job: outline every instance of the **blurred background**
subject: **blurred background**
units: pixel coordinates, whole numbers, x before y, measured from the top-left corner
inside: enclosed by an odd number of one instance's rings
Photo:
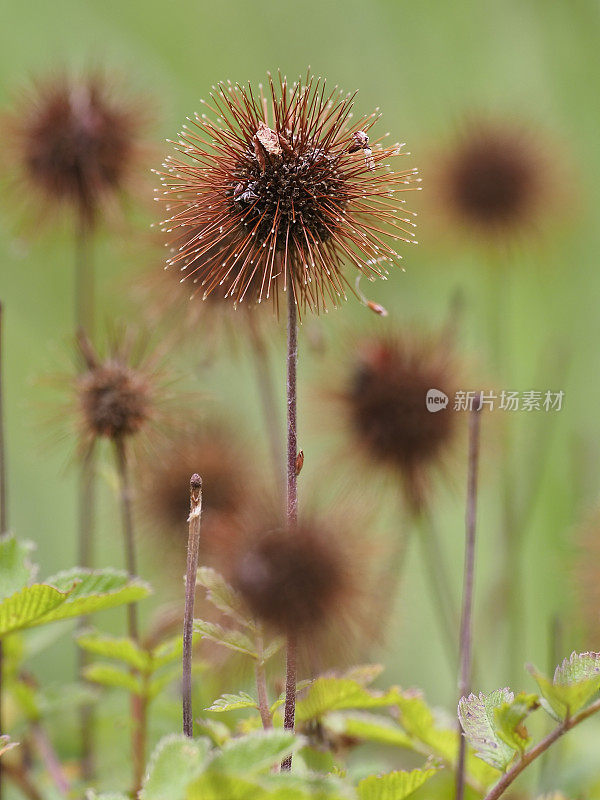
[[[0,53],[0,106],[9,107],[34,77],[58,69],[101,67],[142,98],[150,124],[147,187],[116,229],[99,228],[95,250],[100,325],[118,318],[132,320],[139,312],[138,289],[161,264],[162,252],[153,245],[148,225],[157,219],[150,166],[158,167],[186,116],[218,80],[261,82],[269,69],[292,77],[310,70],[351,92],[358,88],[357,111],[383,110],[380,130],[409,145],[411,166],[419,166],[424,191],[408,196],[408,206],[418,212],[418,247],[402,249],[405,271],[394,270],[388,281],[360,287],[390,313],[378,318],[353,298],[338,310],[304,324],[301,331],[300,442],[306,456],[301,491],[318,486],[321,497],[337,496],[336,453],[340,435],[326,408],[332,372],[343,376],[344,361],[364,336],[394,330],[439,332],[450,320],[457,351],[469,367],[469,389],[564,391],[563,410],[486,414],[483,421],[475,634],[477,690],[503,685],[533,690],[533,682],[521,667],[528,660],[545,669],[573,649],[598,649],[592,626],[597,613],[581,588],[600,567],[593,550],[581,551],[598,496],[597,458],[600,445],[598,343],[600,335],[597,207],[600,203],[599,93],[600,87],[600,6],[593,0],[562,2],[503,0],[407,3],[402,0],[306,0],[302,3],[231,0],[225,2],[56,0],[52,4],[23,0],[5,5]],[[72,232],[67,219],[37,229],[23,224],[5,193],[0,208],[0,295],[5,311],[5,396],[11,529],[35,542],[42,576],[76,563],[76,496],[75,441],[57,423],[56,393],[46,379],[68,369],[73,325]],[[542,160],[544,195],[531,224],[491,235],[456,214],[444,185],[443,164],[476,120],[511,125]],[[381,685],[421,686],[430,701],[453,710],[457,684],[445,656],[417,547],[409,547],[405,577],[384,635],[367,658],[386,665]],[[168,360],[185,373],[184,385],[198,404],[233,422],[255,454],[252,467],[265,475],[271,467],[251,364],[243,350],[206,361],[201,334],[193,346],[173,345]],[[461,594],[467,444],[464,435],[456,448],[449,481],[436,482],[431,514],[448,558],[457,604]],[[384,544],[411,526],[393,485],[358,467],[352,484],[360,502],[374,510],[364,539]],[[121,543],[112,464],[106,458],[101,471],[102,509],[98,534],[98,564],[120,564]],[[140,522],[142,572],[155,586],[154,604],[181,591],[159,569],[152,539]],[[49,681],[75,668],[70,650],[58,644],[44,656],[43,673]],[[269,344],[280,400],[284,402],[283,327],[271,326]],[[496,612],[511,590],[519,613],[518,643]],[[517,576],[509,589],[505,583],[507,548]],[[508,517],[513,533],[509,546],[503,531]],[[119,626],[117,612],[102,624]]]

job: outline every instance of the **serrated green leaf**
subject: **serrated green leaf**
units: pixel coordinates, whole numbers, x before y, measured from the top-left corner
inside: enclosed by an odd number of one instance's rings
[[[206,709],[208,711],[223,712],[251,708],[258,709],[258,702],[248,694],[242,691],[238,694],[224,694],[214,701],[211,706]]]
[[[512,748],[523,753],[531,743],[531,738],[524,724],[525,718],[533,711],[539,707],[539,700],[537,695],[520,692],[512,702],[507,702],[495,709],[495,726],[498,736]]]
[[[246,775],[253,775],[280,762],[284,756],[294,752],[304,744],[303,740],[299,737],[295,737],[293,733],[279,729],[273,729],[266,731],[260,730],[239,738],[230,740],[214,758],[211,762],[209,768],[211,772],[221,772],[231,774],[242,773]]]
[[[147,690],[147,696],[149,700],[151,700],[160,695],[167,686],[174,681],[181,678],[181,673],[182,669],[180,664],[175,664],[161,674],[157,675],[149,682]]]
[[[102,656],[120,661],[141,672],[150,672],[152,665],[151,656],[131,639],[124,637],[114,637],[91,631],[80,634],[76,638],[77,644],[84,650],[94,655]]]
[[[532,665],[528,665],[528,669],[536,681],[545,700],[558,719],[563,720],[577,712],[589,704],[600,689],[600,653],[588,652],[578,654],[574,652],[557,667],[552,681]]]
[[[15,631],[77,616],[90,614],[97,611],[142,599],[149,593],[148,585],[136,579],[130,580],[125,573],[113,570],[72,570],[55,576],[46,583],[25,587],[0,603],[0,637]]]
[[[498,709],[514,701],[514,695],[509,689],[505,688],[494,691],[487,695],[482,693],[461,698],[458,707],[458,716],[466,738],[482,760],[499,770],[505,771],[514,758],[516,750],[502,738],[498,734],[495,714]]]
[[[178,635],[163,642],[152,651],[153,669],[156,670],[165,665],[178,661],[181,657],[183,649],[183,639],[182,635]]]
[[[396,722],[389,718],[367,712],[360,712],[346,713],[334,712],[327,715],[325,719],[326,727],[336,733],[361,740],[387,745],[407,748],[411,748],[411,741],[409,737]]]
[[[86,666],[83,671],[83,675],[86,680],[111,688],[122,688],[133,694],[142,695],[144,690],[142,683],[139,677],[128,670],[106,663],[94,663]]]
[[[437,720],[420,692],[413,690],[398,693],[396,704],[398,711],[400,725],[415,742],[415,748],[439,758],[446,764],[454,769],[456,765],[459,741],[458,733],[454,725]],[[475,756],[470,748],[467,753],[467,781],[478,790],[484,789],[496,781],[499,775],[498,771]]]
[[[155,749],[150,761],[143,787],[140,794],[140,800],[184,800],[187,795],[187,787],[202,771],[207,761],[210,745],[208,739],[191,739],[181,735],[172,735],[164,738],[160,741]]]
[[[342,781],[339,777],[332,775],[316,775],[297,772],[281,772],[268,774],[261,778],[261,784],[270,790],[268,796],[269,800],[356,800],[356,793],[353,787]],[[295,759],[299,761],[299,755]]]
[[[349,709],[367,709],[394,705],[397,697],[397,691],[393,689],[386,693],[370,691],[356,681],[345,678],[328,678],[317,678],[311,685],[305,697],[298,701],[296,709],[296,719],[303,722],[314,719],[318,719],[330,711]]]
[[[220,573],[213,569],[208,567],[200,567],[197,572],[197,584],[205,588],[207,593],[207,599],[219,610],[235,621],[245,626],[248,626],[248,620],[243,611],[243,605],[240,597],[236,591],[228,584]]]
[[[269,642],[266,646],[263,651],[263,662],[266,662],[274,656],[278,652],[281,650],[285,643],[285,637],[276,637]]]
[[[429,768],[424,770],[418,769],[410,771],[397,771],[380,776],[370,776],[359,782],[358,787],[359,800],[403,800],[427,782],[439,770],[435,768]]]
[[[271,714],[275,713],[274,712],[285,704],[286,694],[284,690],[278,698],[270,707]],[[307,680],[298,681],[296,687],[296,694],[297,698],[302,691],[313,683],[313,679],[305,679]]]
[[[210,738],[213,743],[221,748],[231,737],[231,732],[225,723],[219,720],[208,718],[199,718],[196,723],[196,730],[201,734]]]
[[[9,597],[27,585],[34,578],[36,567],[29,561],[29,556],[34,547],[31,542],[17,540],[13,533],[4,533],[0,538],[0,601]]]
[[[200,637],[209,639],[228,648],[244,654],[256,659],[257,655],[254,645],[250,639],[244,634],[236,630],[226,629],[216,623],[212,623],[202,620],[194,620],[194,631],[202,636]]]

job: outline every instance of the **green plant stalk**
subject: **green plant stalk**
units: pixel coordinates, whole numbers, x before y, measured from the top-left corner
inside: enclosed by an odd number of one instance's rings
[[[194,606],[199,553],[202,504],[202,480],[198,474],[193,474],[190,480],[190,512],[188,520],[189,530],[188,537],[187,564],[185,584],[185,603],[183,633],[182,670],[182,704],[183,734],[191,738],[193,737],[192,682],[192,661]]]
[[[288,535],[295,535],[297,524],[298,505],[297,486],[297,469],[296,462],[298,450],[297,437],[297,380],[298,336],[297,311],[292,283],[287,288],[287,378],[286,385],[287,407],[287,517]],[[286,673],[284,719],[284,729],[293,731],[295,726],[296,687],[297,683],[297,648],[296,631],[290,630],[287,637],[286,660]],[[282,770],[291,770],[292,760],[291,754],[283,760],[281,766]]]
[[[474,400],[469,420],[469,447],[466,514],[465,525],[466,529],[462,608],[460,634],[460,648],[459,652],[460,664],[458,685],[459,689],[459,698],[468,695],[470,691],[472,666],[472,621],[475,567],[476,522],[477,516],[478,474],[479,461],[481,405],[480,396]],[[466,759],[467,745],[465,737],[459,735],[459,748],[456,775],[456,800],[463,800],[465,788]]]
[[[600,700],[598,700],[574,716],[566,719],[552,730],[549,734],[530,750],[523,754],[522,758],[509,769],[492,788],[483,800],[498,800],[506,790],[525,769],[547,750],[553,744],[567,732],[596,713],[600,710]]]

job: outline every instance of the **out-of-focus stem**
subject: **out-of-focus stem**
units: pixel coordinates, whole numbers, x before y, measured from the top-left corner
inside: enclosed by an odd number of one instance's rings
[[[471,681],[472,657],[472,619],[475,565],[476,528],[480,434],[481,394],[473,400],[473,407],[470,412],[469,427],[468,479],[467,488],[465,553],[463,585],[463,596],[460,635],[459,699],[469,694]],[[460,735],[456,777],[456,800],[463,800],[465,787],[466,739]]]
[[[191,738],[193,734],[192,687],[192,660],[194,605],[198,564],[201,523],[202,501],[202,480],[198,474],[193,474],[190,480],[190,506],[186,578],[185,583],[185,604],[183,634],[182,672],[182,700],[183,734]]]
[[[291,281],[287,288],[287,379],[286,383],[287,407],[287,517],[288,535],[295,535],[297,524],[298,503],[297,490],[297,475],[296,462],[298,449],[297,438],[297,371],[298,349],[297,311],[293,288]],[[290,630],[287,637],[284,729],[293,731],[295,726],[296,686],[297,682],[297,650],[296,631]],[[282,763],[282,770],[291,770],[292,759],[290,754]]]
[[[267,688],[264,655],[264,643],[262,633],[259,633],[256,638],[257,650],[257,656],[255,669],[258,703],[262,723],[264,730],[272,728],[272,718],[269,704]]]
[[[132,505],[132,493],[130,484],[126,444],[122,439],[116,439],[115,446],[120,498],[126,569],[130,577],[137,577],[137,564]],[[137,608],[137,603],[130,603],[127,608],[128,618],[128,635],[134,642],[139,642],[139,632]]]
[[[70,784],[64,773],[62,766],[50,741],[47,736],[45,731],[39,722],[34,722],[31,728],[32,739],[47,770],[58,791],[63,795],[67,795],[70,790]]]

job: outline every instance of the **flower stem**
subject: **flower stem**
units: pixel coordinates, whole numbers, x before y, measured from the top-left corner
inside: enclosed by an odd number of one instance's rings
[[[475,564],[476,525],[480,436],[481,395],[474,399],[470,414],[469,427],[468,479],[467,488],[465,553],[463,587],[463,596],[460,635],[459,698],[469,694],[471,681],[472,657],[472,618]],[[460,735],[456,779],[456,800],[463,800],[465,783],[466,739]]]
[[[524,754],[500,779],[484,798],[484,800],[498,800],[506,790],[514,781],[522,771],[541,755],[564,734],[600,710],[600,700],[598,700],[574,716],[566,719],[558,725],[542,740],[535,746]]]
[[[3,326],[3,306],[0,301],[0,534],[6,533],[8,528],[7,489],[6,466],[4,431],[3,386],[4,358],[3,355],[3,335],[4,331]],[[0,734],[4,732],[3,707],[3,655],[2,642],[0,639]],[[3,790],[3,782],[2,765],[0,761],[0,800],[2,800]]]
[[[34,743],[58,792],[63,795],[68,795],[71,787],[55,751],[45,731],[39,722],[34,722],[31,729],[32,737]]]
[[[115,441],[115,446],[120,496],[125,553],[125,563],[128,574],[132,578],[137,576],[137,563],[133,522],[132,503],[132,497],[129,476],[127,453],[125,442],[120,438]],[[139,632],[137,608],[137,603],[130,603],[127,608],[128,620],[128,635],[134,642],[139,642]]]
[[[297,524],[298,503],[296,461],[298,448],[297,441],[297,371],[298,349],[297,311],[293,287],[290,282],[287,288],[287,380],[286,385],[287,393],[287,519],[288,535],[294,535]],[[293,731],[295,726],[296,686],[297,682],[297,645],[295,631],[290,630],[287,637],[284,729]],[[281,770],[291,770],[292,759],[290,754],[282,763]]]
[[[262,633],[260,633],[256,636],[257,652],[257,658],[255,668],[256,683],[257,689],[258,705],[262,723],[265,730],[272,728],[272,718],[269,704],[266,680],[265,664],[263,651],[264,643]]]
[[[84,333],[89,337],[93,337],[94,321],[94,273],[91,255],[91,228],[84,216],[80,214],[75,231],[74,301],[74,320],[76,333]],[[97,456],[93,447],[85,454],[79,477],[78,500],[78,565],[90,569],[94,564],[95,461]],[[90,781],[94,773],[94,744],[93,740],[94,712],[92,705],[86,704],[80,709],[80,734],[82,746],[81,764],[82,778],[86,781]],[[79,648],[78,659],[78,669],[80,676],[89,661],[89,654]],[[80,618],[78,625],[79,630],[83,630],[88,624],[87,618]]]
[[[183,632],[182,674],[182,698],[183,734],[191,738],[193,734],[192,689],[192,658],[194,605],[198,564],[202,505],[202,480],[198,474],[193,474],[190,480],[190,506],[186,578],[185,583],[185,606]]]

